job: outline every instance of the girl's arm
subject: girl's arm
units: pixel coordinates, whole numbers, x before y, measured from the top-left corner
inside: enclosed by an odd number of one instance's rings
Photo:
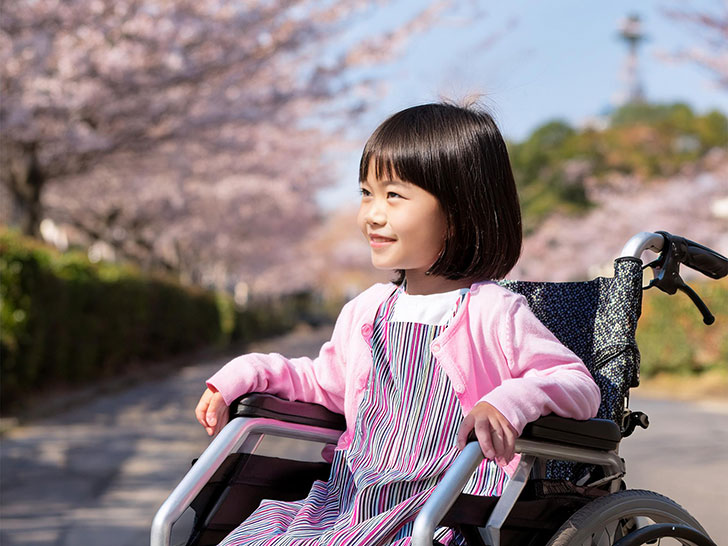
[[[519,435],[527,423],[549,413],[554,413],[560,416],[582,420],[591,418],[596,415],[601,400],[600,391],[589,372],[580,359],[560,342],[536,317],[528,307],[525,298],[518,295],[503,316],[499,324],[500,345],[507,361],[511,378],[507,379],[480,400],[494,407],[507,419]]]
[[[341,355],[343,351],[333,340],[323,345],[318,356],[314,359],[306,357],[288,358],[276,353],[269,354],[253,353],[234,358],[207,381],[208,388],[220,393],[226,405],[230,405],[233,400],[247,393],[256,392],[274,394],[286,399],[317,403],[339,413],[343,412],[344,380],[344,364]],[[333,339],[340,338],[335,327]]]
[[[229,362],[207,381],[208,388],[203,394],[195,410],[196,418],[205,428],[209,435],[215,435],[228,422],[228,408],[234,400],[245,394],[255,392],[274,394],[286,399],[317,403],[322,405],[333,411],[343,413],[344,383],[344,365],[334,341],[325,342],[316,360],[304,357],[290,359],[278,354],[252,353],[238,357]]]
[[[195,410],[196,417],[211,435],[217,433],[227,422],[229,405],[240,396],[252,392],[264,392],[277,395],[290,400],[318,403],[335,412],[344,413],[345,373],[345,356],[351,344],[352,336],[361,335],[356,329],[362,315],[368,316],[371,306],[379,301],[381,294],[390,290],[387,285],[376,285],[345,305],[336,321],[331,341],[324,344],[317,358],[313,359],[305,357],[289,359],[279,354],[267,354],[253,353],[233,359],[207,381],[208,388],[203,394]]]

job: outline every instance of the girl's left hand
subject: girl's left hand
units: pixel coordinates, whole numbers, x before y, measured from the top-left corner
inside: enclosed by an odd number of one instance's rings
[[[514,456],[515,441],[517,436],[516,431],[502,413],[489,403],[480,401],[465,417],[460,426],[457,436],[457,447],[462,450],[467,443],[469,435],[473,429],[485,458],[494,459],[500,464],[504,465],[511,461]]]

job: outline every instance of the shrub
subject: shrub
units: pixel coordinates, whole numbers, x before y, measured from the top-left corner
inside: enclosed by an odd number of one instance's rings
[[[530,233],[548,216],[555,212],[578,214],[588,210],[591,205],[586,186],[601,183],[615,173],[632,175],[644,180],[675,175],[681,168],[694,163],[713,149],[728,147],[728,120],[720,111],[711,111],[702,115],[696,114],[686,104],[627,104],[611,114],[606,127],[577,129],[562,121],[550,121],[540,126],[523,142],[509,144],[510,157],[521,200],[525,230]]]
[[[695,374],[714,369],[728,370],[728,305],[728,277],[718,281],[705,281],[690,283],[706,303],[716,318],[716,322],[709,326],[703,324],[701,315],[688,297],[680,293],[670,296],[655,289],[645,291],[642,315],[637,332],[637,339],[642,355],[642,374],[648,377],[664,372],[676,374]]]

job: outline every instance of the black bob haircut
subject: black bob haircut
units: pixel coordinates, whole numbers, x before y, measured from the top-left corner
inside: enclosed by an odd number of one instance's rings
[[[454,280],[467,279],[474,282],[502,278],[513,268],[521,253],[522,241],[521,211],[514,179],[505,142],[492,117],[481,108],[463,107],[445,103],[436,103],[411,107],[393,115],[382,123],[367,141],[361,157],[359,175],[360,182],[367,180],[369,168],[373,165],[377,179],[396,178],[417,185],[435,196],[439,201],[447,220],[447,232],[443,251],[427,273]],[[398,285],[404,280],[404,271],[399,271]]]

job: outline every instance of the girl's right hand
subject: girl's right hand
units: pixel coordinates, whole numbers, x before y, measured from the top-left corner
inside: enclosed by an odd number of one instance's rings
[[[214,389],[206,389],[196,407],[195,412],[197,419],[202,425],[210,436],[217,434],[225,425],[229,419],[228,408],[221,393]]]
[[[503,467],[514,458],[515,441],[518,435],[510,423],[500,411],[487,402],[479,402],[463,419],[457,434],[457,445],[460,450],[464,448],[472,431],[474,432],[484,456],[489,459],[493,459]]]

